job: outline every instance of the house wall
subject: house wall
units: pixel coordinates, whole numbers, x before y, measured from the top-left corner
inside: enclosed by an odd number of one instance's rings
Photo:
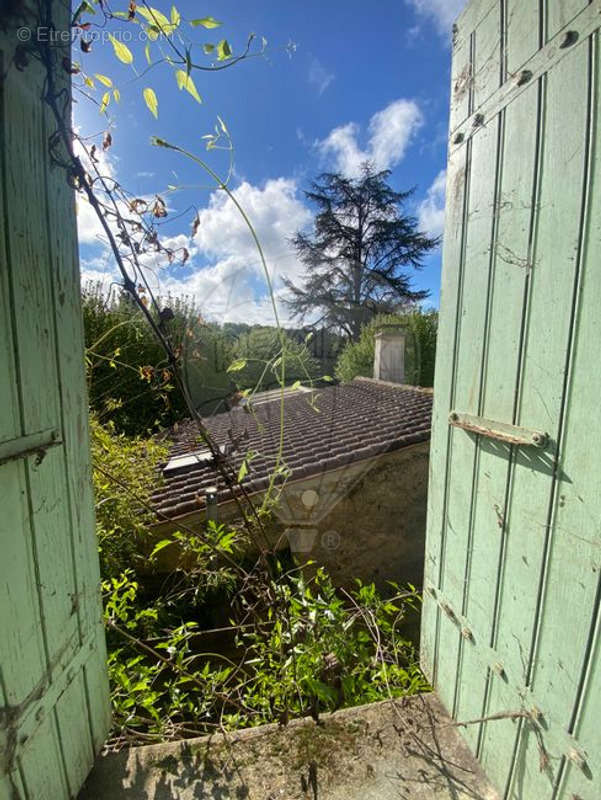
[[[344,477],[351,485],[336,498],[336,492],[340,484],[335,475],[303,482],[295,491],[302,496],[306,491],[331,492],[334,496],[331,509],[322,516],[306,538],[312,542],[311,550],[306,553],[296,551],[298,561],[308,558],[326,567],[336,585],[354,586],[354,579],[359,578],[364,582],[374,582],[381,591],[389,589],[387,581],[422,583],[424,564],[428,472],[428,442],[379,457],[359,471]],[[294,553],[295,538],[293,533],[287,536]]]
[[[312,560],[328,569],[336,585],[354,586],[354,577],[369,582],[374,581],[382,591],[388,588],[387,581],[410,582],[421,585],[423,576],[428,475],[429,443],[425,442],[317,476],[288,484],[283,492],[269,532],[271,543],[280,549],[289,548],[300,564]],[[174,545],[158,553],[158,569],[170,572],[177,564],[179,555]],[[226,503],[219,506],[219,521],[235,520],[238,513],[235,503]],[[180,520],[191,528],[198,529],[205,524],[205,512]],[[178,528],[178,521],[156,527],[156,539],[162,538]],[[261,503],[259,494],[253,496],[254,503]]]

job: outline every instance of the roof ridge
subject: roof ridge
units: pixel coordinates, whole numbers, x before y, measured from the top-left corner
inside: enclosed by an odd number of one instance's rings
[[[407,384],[402,384],[384,380],[362,376],[357,376],[351,381],[353,382],[358,381],[372,383],[378,385],[401,390],[411,390],[418,393],[432,395],[433,393],[433,388],[429,387],[423,387]]]

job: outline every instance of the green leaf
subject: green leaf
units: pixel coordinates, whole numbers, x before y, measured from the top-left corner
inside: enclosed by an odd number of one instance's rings
[[[218,544],[219,548],[225,551],[225,552],[232,553],[233,550],[232,545],[236,538],[236,531],[231,531],[224,534],[219,540]]]
[[[295,390],[301,387],[301,382],[300,380],[296,380],[290,387],[291,390]]]
[[[115,101],[115,102],[119,103],[120,101],[120,92],[118,89],[114,89],[113,92],[113,97]]]
[[[151,26],[158,26],[159,30],[163,32],[170,32],[172,29],[172,25],[166,16],[155,8],[149,8],[142,6],[138,6],[136,9],[136,13],[140,14]]]
[[[175,74],[179,90],[185,89],[199,103],[203,102],[198,92],[191,76],[187,74],[185,70],[178,69]]]
[[[171,19],[171,23],[174,28],[178,27],[181,21],[181,16],[179,12],[175,6],[172,6],[171,11],[170,17]]]
[[[158,117],[158,100],[156,94],[152,88],[146,87],[143,92],[144,99],[147,106],[156,119]]]
[[[208,55],[208,54],[212,53],[215,49],[215,45],[210,43],[207,43],[203,44],[203,49],[204,53]]]
[[[156,544],[151,553],[150,558],[152,558],[159,552],[171,544],[172,544],[172,539],[163,539]]]
[[[248,474],[248,464],[246,460],[247,459],[244,459],[241,464],[238,474],[238,482],[241,483],[246,475]]]
[[[152,63],[150,53],[150,42],[147,42],[144,50],[146,59],[148,64],[150,65]]]
[[[115,54],[122,63],[129,64],[133,63],[133,56],[131,52],[127,46],[123,43],[118,40],[111,34],[109,34],[109,39],[112,43]]]
[[[190,22],[190,26],[197,27],[201,26],[207,29],[213,29],[221,26],[222,22],[218,21],[211,16],[192,20]]]
[[[221,61],[229,59],[232,55],[232,51],[230,46],[227,40],[223,39],[217,44],[218,60]]]
[[[221,117],[217,114],[217,118],[221,129],[223,133],[229,136],[229,132],[224,122]]]
[[[110,92],[106,91],[103,95],[101,102],[100,109],[100,113],[104,113],[110,102],[111,97]]]
[[[329,382],[333,382],[333,378],[329,375],[324,375],[322,379],[325,381]]]
[[[94,89],[95,85],[93,81],[89,76],[85,76],[84,78],[84,82],[87,87]]]
[[[112,80],[108,77],[104,75],[96,73],[95,76],[99,82],[108,87],[112,87],[113,85]]]
[[[237,359],[227,368],[227,372],[235,372],[244,369],[247,363],[246,359]]]
[[[327,704],[331,702],[335,702],[337,698],[335,690],[320,680],[315,679],[311,676],[307,676],[306,681],[312,692],[323,702]]]
[[[78,7],[72,19],[72,24],[77,23],[84,12],[95,14],[95,9],[90,4],[87,0],[83,0]]]

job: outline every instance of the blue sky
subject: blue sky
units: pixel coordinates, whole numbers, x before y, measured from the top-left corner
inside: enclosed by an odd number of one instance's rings
[[[302,271],[287,241],[297,229],[310,224],[311,214],[302,191],[321,170],[340,169],[351,176],[365,157],[392,171],[391,183],[399,190],[417,187],[407,211],[416,215],[425,229],[439,234],[442,220],[450,74],[450,27],[464,0],[381,0],[370,5],[354,0],[290,2],[259,0],[249,3],[220,0],[205,8],[189,0],[176,4],[184,20],[210,15],[225,23],[219,29],[187,28],[199,61],[211,63],[199,46],[226,37],[237,54],[251,31],[269,40],[266,54],[215,74],[192,73],[203,104],[177,88],[172,68],[163,64],[138,77],[145,68],[144,43],[136,40],[138,28],[125,22],[111,22],[110,31],[133,31],[133,41],[126,41],[134,57],[133,68],[117,61],[110,42],[95,42],[89,55],[75,50],[77,59],[96,85],[96,98],[105,90],[93,75],[109,75],[122,97],[109,105],[113,146],[101,156],[103,169],[136,196],[151,197],[158,192],[167,202],[169,214],[160,232],[169,247],[189,249],[190,258],[184,266],[152,256],[147,266],[159,291],[193,296],[206,316],[216,319],[271,323],[272,319],[264,278],[249,233],[226,195],[215,191],[199,169],[181,156],[150,145],[150,136],[158,136],[204,157],[219,174],[227,173],[227,154],[205,151],[202,135],[212,131],[218,114],[225,121],[236,149],[231,186],[253,222],[263,245],[281,306],[281,275],[298,278]],[[83,280],[112,278],[115,270],[90,209],[80,202],[78,206]],[[76,125],[81,134],[99,133],[108,125],[95,106],[81,96],[75,107]],[[414,286],[431,290],[431,305],[437,305],[440,274],[440,252],[428,258],[424,271],[415,274]],[[158,119],[154,118],[142,100],[142,90],[152,86],[158,99]],[[198,212],[201,223],[193,239],[191,223]],[[156,7],[169,15],[170,4],[157,0]],[[168,184],[192,186],[177,192],[168,192]]]

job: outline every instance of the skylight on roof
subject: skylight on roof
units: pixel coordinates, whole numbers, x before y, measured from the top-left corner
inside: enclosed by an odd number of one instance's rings
[[[163,473],[167,474],[176,470],[194,465],[200,463],[210,463],[212,460],[212,453],[207,449],[197,451],[176,456],[175,456],[169,460],[163,469]]]

